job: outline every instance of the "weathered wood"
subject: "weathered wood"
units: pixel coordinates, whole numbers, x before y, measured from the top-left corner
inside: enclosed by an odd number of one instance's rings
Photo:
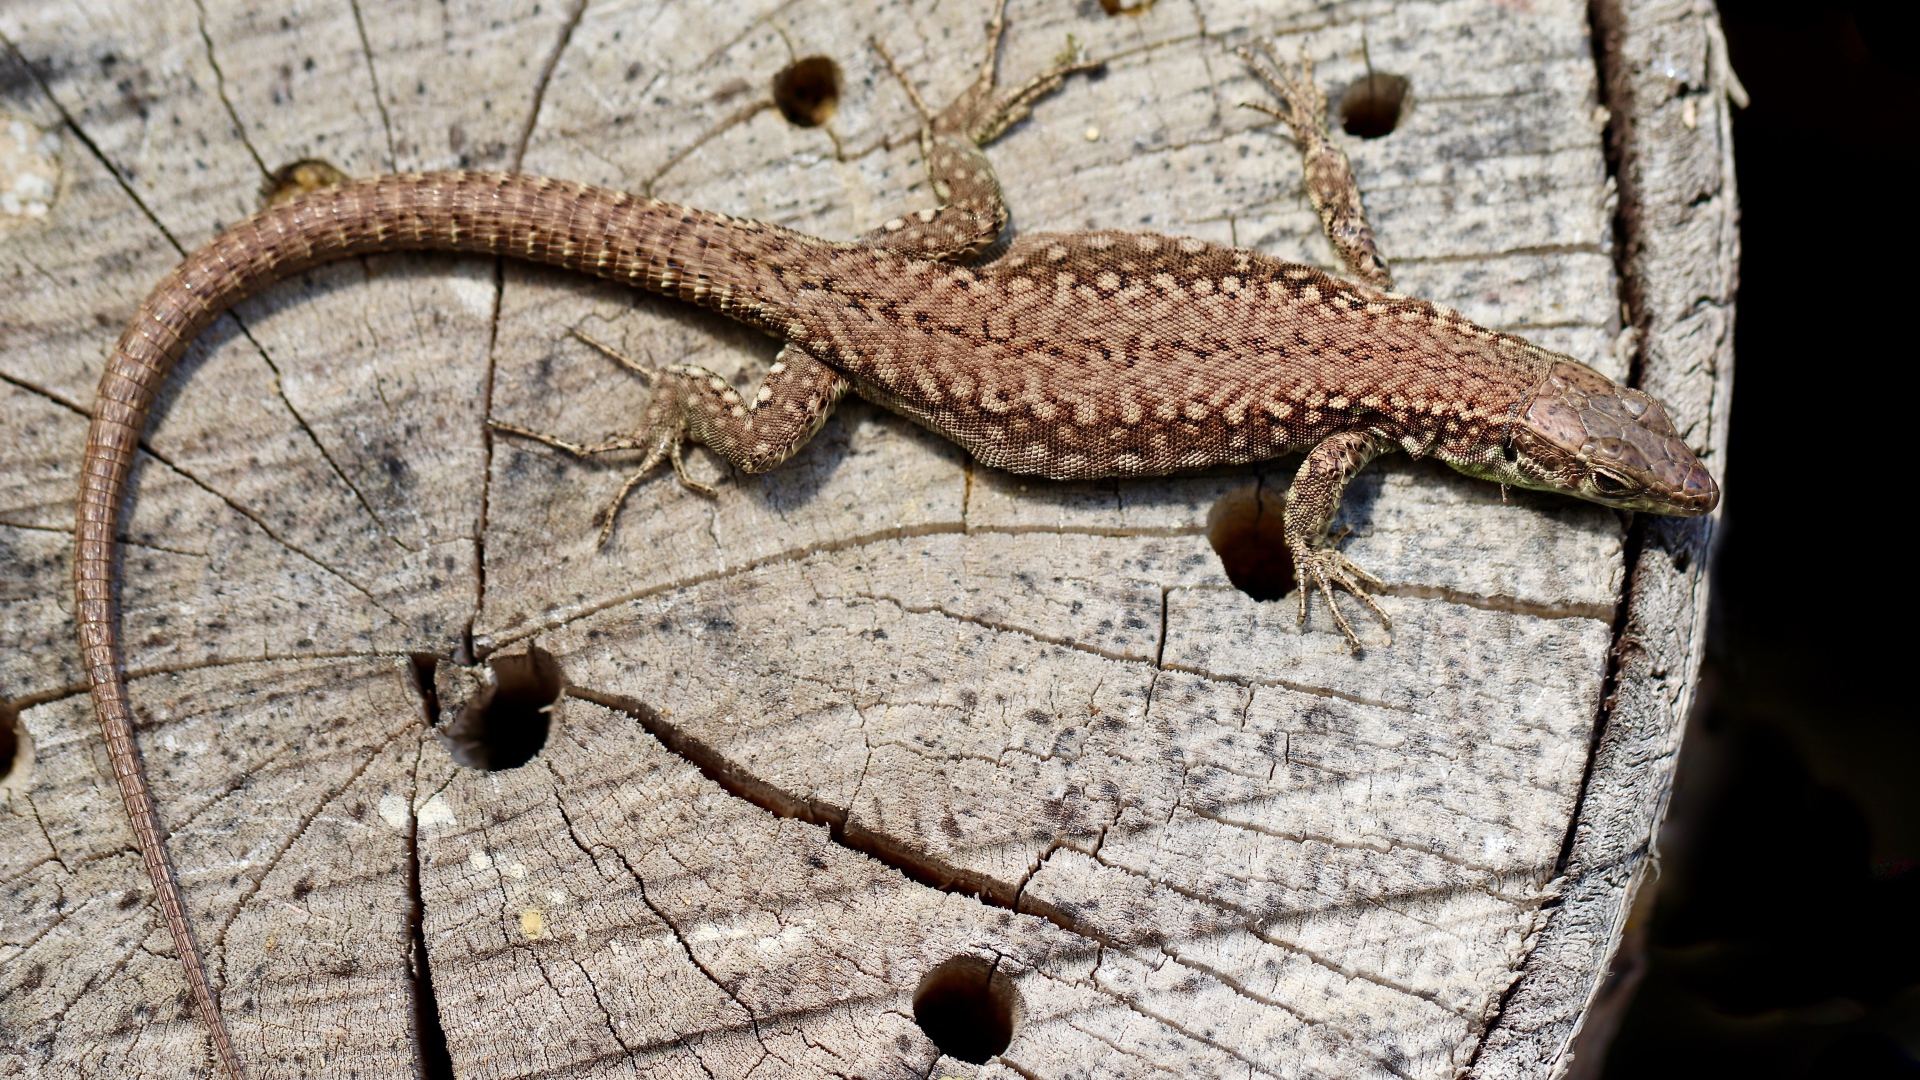
[[[1564,1060],[1657,823],[1698,650],[1706,533],[1650,525],[1391,459],[1354,485],[1349,552],[1388,580],[1396,633],[1355,660],[1319,608],[1308,625],[1231,587],[1205,536],[1209,509],[1231,491],[1285,485],[1287,466],[1140,483],[1048,485],[988,472],[913,425],[855,403],[792,463],[765,477],[731,476],[695,450],[711,502],[660,478],[636,490],[605,553],[590,519],[624,473],[485,435],[486,415],[588,437],[631,423],[646,388],[564,334],[574,326],[655,361],[691,359],[748,383],[773,359],[774,343],[675,304],[515,263],[395,255],[323,267],[244,305],[189,354],[138,466],[122,593],[142,746],[236,1043],[257,1075],[571,1076],[1357,1076],[1550,1075]],[[0,109],[61,172],[45,217],[0,219],[0,620],[0,695],[19,707],[28,750],[0,793],[0,1075],[206,1076],[210,1066],[79,687],[66,578],[74,475],[101,356],[141,295],[179,255],[253,208],[268,170],[314,156],[351,172],[516,165],[846,237],[926,201],[908,102],[863,39],[883,37],[931,98],[957,91],[979,58],[985,2],[586,6],[207,3],[189,10],[100,1],[0,4]],[[1127,227],[1202,236],[1328,265],[1290,144],[1237,102],[1261,94],[1226,49],[1259,33],[1308,44],[1334,89],[1375,68],[1408,76],[1416,101],[1392,137],[1346,141],[1401,287],[1645,382],[1702,448],[1723,447],[1732,202],[1709,11],[1622,2],[1614,116],[1625,117],[1626,281],[1615,275],[1616,216],[1587,11],[1569,0],[1158,5],[1111,19],[1096,5],[1016,4],[1002,72],[1018,79],[1076,34],[1110,73],[1070,84],[991,150],[1023,228]],[[567,684],[544,749],[523,768],[462,768],[427,728],[475,692],[460,660],[534,647],[554,657]],[[952,957],[982,957],[1019,1000],[1011,1046],[985,1067],[941,1057],[912,1018],[922,978]],[[764,106],[776,71],[818,53],[845,72],[838,111],[811,130]],[[1690,71],[1678,96],[1643,59],[1657,52]]]

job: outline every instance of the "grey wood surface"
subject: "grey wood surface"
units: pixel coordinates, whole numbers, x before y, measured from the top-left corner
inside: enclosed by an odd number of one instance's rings
[[[605,552],[590,519],[625,473],[484,433],[488,414],[589,439],[632,422],[646,388],[566,335],[577,327],[652,361],[693,360],[749,384],[777,344],[679,305],[514,262],[398,254],[321,267],[240,306],[184,360],[138,465],[122,588],[140,738],[199,934],[251,1075],[668,1076],[1549,1076],[1564,1070],[1658,825],[1700,652],[1712,519],[1678,526],[1485,485],[1400,458],[1371,469],[1348,496],[1349,553],[1387,580],[1396,634],[1352,658],[1320,608],[1307,626],[1232,587],[1205,534],[1219,499],[1285,483],[1292,464],[1140,483],[1046,484],[989,472],[909,423],[854,402],[796,460],[767,477],[738,477],[694,450],[713,501],[659,478],[638,488]],[[0,684],[22,747],[0,786],[0,1076],[208,1076],[206,1045],[146,889],[79,678],[67,583],[73,485],[95,378],[120,323],[179,255],[252,210],[269,171],[311,157],[349,171],[522,167],[846,238],[928,201],[909,102],[865,40],[881,37],[934,101],[958,91],[980,58],[985,2],[463,4],[0,2],[0,322]],[[1723,53],[1705,2],[1604,0],[1599,45],[1580,2],[1157,3],[1123,16],[1065,1],[1014,4],[1002,74],[1021,79],[1076,36],[1109,72],[1072,82],[991,149],[1022,229],[1120,227],[1199,236],[1329,265],[1290,144],[1241,102],[1262,94],[1228,50],[1260,34],[1312,53],[1333,92],[1374,68],[1409,78],[1414,101],[1392,136],[1346,144],[1400,287],[1640,381],[1722,468],[1735,242]],[[511,771],[462,768],[429,728],[477,690],[471,658],[547,652],[567,683],[542,752]],[[941,1056],[913,1020],[915,988],[954,957],[982,958],[1016,1009],[1011,1046],[984,1067]],[[831,56],[844,76],[832,119],[804,129],[768,105],[773,75],[803,55]]]

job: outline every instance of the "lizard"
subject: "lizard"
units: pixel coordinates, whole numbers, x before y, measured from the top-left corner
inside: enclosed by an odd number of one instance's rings
[[[1477,479],[1570,495],[1623,510],[1692,517],[1714,509],[1719,488],[1656,401],[1572,358],[1473,323],[1447,307],[1398,295],[1370,230],[1349,161],[1326,131],[1326,104],[1305,54],[1293,70],[1265,43],[1238,52],[1279,103],[1254,105],[1285,123],[1302,154],[1307,191],[1349,276],[1196,239],[1107,230],[1023,235],[986,263],[975,261],[1001,238],[1011,217],[984,149],[1087,63],[1073,46],[1040,75],[1007,90],[995,78],[1006,0],[996,0],[979,74],[946,108],[931,110],[878,39],[872,42],[921,114],[920,147],[937,206],[896,218],[851,243],[593,186],[514,173],[422,172],[335,182],[275,203],[222,232],[172,270],[144,300],[111,351],[99,387],[80,472],[74,563],[77,632],[96,713],[149,880],[220,1072],[231,1080],[245,1076],[193,934],[137,747],[122,661],[115,577],[126,485],[157,394],[190,341],[231,305],[277,280],[328,260],[385,251],[438,250],[514,257],[593,274],[704,306],[785,341],[776,360],[751,395],[697,365],[637,368],[655,384],[636,431],[587,446],[494,418],[493,428],[584,456],[630,449],[643,459],[602,516],[603,546],[626,494],[665,460],[691,489],[681,448],[695,441],[743,473],[761,473],[791,458],[851,391],[953,440],[985,466],[1055,480],[1140,477],[1304,454],[1284,507],[1283,537],[1295,566],[1300,620],[1317,590],[1354,651],[1361,643],[1336,602],[1336,587],[1387,618],[1368,592],[1383,583],[1342,555],[1327,534],[1349,480],[1375,457],[1393,450],[1435,458]]]

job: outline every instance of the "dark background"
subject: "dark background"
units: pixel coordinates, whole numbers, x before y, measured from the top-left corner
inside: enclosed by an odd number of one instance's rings
[[[1920,1077],[1920,726],[1899,688],[1919,660],[1909,650],[1909,520],[1919,467],[1920,403],[1909,395],[1920,360],[1920,305],[1914,281],[1920,242],[1920,0],[1878,4],[1776,0],[1719,0],[1733,65],[1752,98],[1733,118],[1743,238],[1726,503],[1700,704],[1687,729],[1654,897],[1638,906],[1618,968],[1640,977],[1604,1064],[1608,1080],[1659,1077]]]

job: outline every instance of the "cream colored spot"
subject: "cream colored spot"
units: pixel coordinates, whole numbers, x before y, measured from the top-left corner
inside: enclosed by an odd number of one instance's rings
[[[759,390],[756,396],[756,402],[763,403],[769,400],[772,396],[772,392],[771,388],[763,385]]]
[[[1134,243],[1137,248],[1143,252],[1153,252],[1158,249],[1159,243],[1156,237],[1149,235],[1140,235],[1135,237]]]
[[[1035,287],[1031,279],[1023,276],[1014,276],[1007,281],[1006,286],[1009,292],[1020,293],[1030,291]]]
[[[1314,276],[1314,271],[1306,267],[1294,266],[1284,271],[1283,276],[1290,280],[1297,281],[1302,281],[1310,279]]]
[[[1212,279],[1202,277],[1192,282],[1190,287],[1195,294],[1205,296],[1213,292],[1215,285]]]
[[[1035,418],[1043,422],[1051,421],[1058,415],[1059,409],[1052,401],[1041,400],[1033,403],[1030,408]]]
[[[928,223],[934,220],[937,215],[937,210],[929,208],[918,211],[916,215],[919,220],[924,223]]]
[[[1056,244],[1048,248],[1046,255],[1049,260],[1055,262],[1059,262],[1065,260],[1069,254],[1068,250],[1065,246]]]
[[[1204,420],[1208,414],[1208,409],[1205,403],[1197,400],[1188,402],[1183,410],[1188,419],[1195,421]]]
[[[1447,306],[1439,304],[1433,304],[1432,309],[1436,316],[1446,319],[1458,319],[1459,313],[1453,309]]]
[[[1222,278],[1220,282],[1220,287],[1223,292],[1231,294],[1237,294],[1240,290],[1242,286],[1242,280],[1238,277],[1229,275]]]
[[[1096,278],[1096,284],[1100,289],[1110,292],[1118,290],[1121,284],[1119,276],[1111,271],[1103,271]]]
[[[1197,254],[1203,252],[1208,246],[1204,241],[1189,237],[1183,237],[1178,240],[1178,249],[1182,252],[1188,254]]]
[[[1144,417],[1144,411],[1139,401],[1131,397],[1127,397],[1120,402],[1120,418],[1123,424],[1130,426],[1138,425]]]
[[[768,372],[770,376],[777,376],[787,370],[787,363],[780,361],[775,361],[769,368]]]
[[[1153,285],[1170,294],[1179,294],[1181,290],[1176,279],[1169,273],[1162,272],[1154,274],[1150,280]]]
[[[1155,418],[1165,421],[1171,421],[1177,418],[1181,412],[1179,406],[1171,400],[1163,399],[1155,405],[1154,412]]]
[[[1345,409],[1349,403],[1349,399],[1344,396],[1334,396],[1327,399],[1326,405],[1330,408],[1336,410]]]
[[[1308,286],[1301,291],[1301,297],[1305,302],[1315,303],[1321,300],[1321,291],[1315,286]]]
[[[715,376],[708,379],[709,385],[713,391],[720,392],[725,390],[729,387],[724,380]]]
[[[1085,242],[1088,249],[1096,251],[1105,251],[1110,249],[1114,246],[1116,241],[1111,235],[1097,234],[1087,238]]]
[[[886,222],[884,226],[885,231],[896,232],[906,227],[907,222],[901,218],[895,218]]]
[[[1365,305],[1365,309],[1367,313],[1376,315],[1385,313],[1390,310],[1387,304],[1375,302],[1370,302]]]
[[[1097,422],[1099,415],[1099,410],[1097,404],[1089,400],[1082,400],[1075,403],[1073,419],[1076,424],[1083,426],[1090,426]]]
[[[748,410],[742,405],[736,404],[731,407],[730,411],[731,415],[737,418],[744,417]]]

